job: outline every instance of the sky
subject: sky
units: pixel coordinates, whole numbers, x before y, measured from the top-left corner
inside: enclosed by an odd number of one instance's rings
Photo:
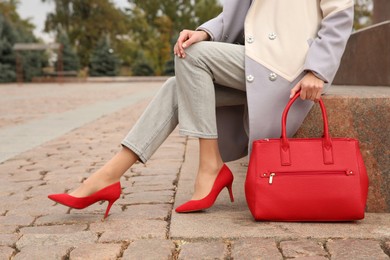
[[[20,16],[24,19],[30,19],[31,23],[35,25],[36,27],[34,31],[34,34],[48,43],[53,42],[53,36],[43,32],[44,28],[44,21],[45,23],[47,13],[52,11],[54,8],[54,4],[49,1],[44,3],[40,0],[21,0],[17,10]],[[129,5],[127,0],[112,0],[118,7],[126,7]]]

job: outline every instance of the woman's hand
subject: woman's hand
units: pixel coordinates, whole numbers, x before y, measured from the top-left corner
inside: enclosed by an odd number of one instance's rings
[[[290,98],[294,97],[294,96],[299,90],[301,91],[300,95],[301,99],[306,100],[311,100],[315,102],[318,102],[321,96],[323,90],[324,82],[324,81],[317,77],[310,70],[302,79],[302,80],[297,83],[291,90]]]
[[[184,31],[181,31],[177,41],[174,47],[174,54],[181,58],[185,58],[185,49],[192,45],[193,44],[202,41],[209,40],[210,38],[209,34],[204,31],[182,30]]]

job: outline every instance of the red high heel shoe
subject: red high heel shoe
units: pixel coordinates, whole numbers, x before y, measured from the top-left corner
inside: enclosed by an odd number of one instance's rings
[[[79,198],[66,194],[54,194],[48,195],[48,198],[56,202],[72,208],[79,209],[83,209],[99,201],[109,201],[104,217],[106,220],[111,207],[116,200],[120,197],[121,191],[121,187],[120,182],[117,182],[104,188],[94,193],[89,196]]]
[[[181,213],[191,212],[203,210],[208,208],[212,206],[222,189],[226,187],[228,189],[231,201],[234,202],[234,199],[232,191],[232,185],[234,177],[233,177],[232,173],[228,167],[224,164],[220,170],[216,179],[210,192],[207,196],[202,199],[198,200],[191,200],[181,205],[175,209],[176,212]]]

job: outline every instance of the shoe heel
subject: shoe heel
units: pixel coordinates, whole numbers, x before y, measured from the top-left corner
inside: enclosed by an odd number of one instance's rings
[[[226,186],[229,192],[231,202],[234,202],[234,198],[232,190],[232,183],[230,184],[227,186]]]
[[[116,200],[117,199],[110,201],[109,201],[105,214],[103,219],[101,220],[103,221],[107,218],[110,210],[112,206]]]

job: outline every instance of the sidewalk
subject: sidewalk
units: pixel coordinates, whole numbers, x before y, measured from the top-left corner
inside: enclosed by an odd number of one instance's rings
[[[177,214],[173,211],[174,207],[190,198],[197,166],[197,140],[180,136],[176,130],[146,165],[137,164],[127,172],[121,182],[123,189],[121,199],[114,204],[109,217],[105,222],[100,222],[107,203],[94,205],[81,211],[58,205],[47,199],[47,194],[65,192],[73,189],[92,172],[97,169],[120,149],[120,142],[139,116],[162,82],[136,82],[92,83],[54,85],[25,85],[21,87],[14,85],[0,86],[0,156],[0,189],[0,259],[333,259],[390,259],[390,214],[368,213],[365,220],[351,223],[294,223],[254,222],[246,205],[243,185],[246,169],[244,159],[229,164],[235,176],[234,191],[236,202],[231,204],[224,189],[213,207],[203,213]]]

